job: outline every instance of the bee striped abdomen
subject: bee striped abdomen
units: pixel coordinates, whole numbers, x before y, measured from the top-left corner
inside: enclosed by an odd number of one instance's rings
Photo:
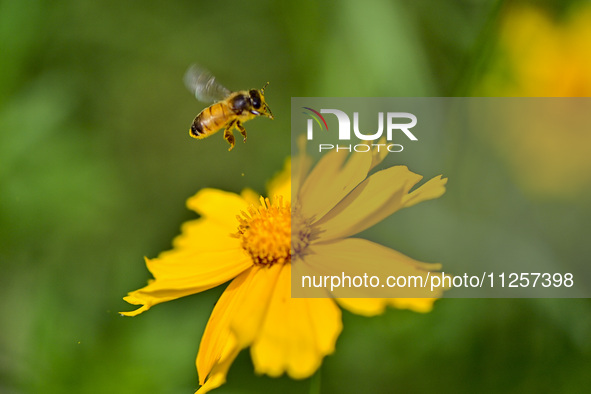
[[[226,107],[225,103],[220,102],[212,105],[204,109],[194,120],[190,129],[190,135],[195,138],[202,139],[207,137],[213,134],[223,127],[228,121],[231,114],[230,109]]]
[[[190,135],[195,138],[203,138],[204,131],[199,116],[195,118],[195,119],[191,126],[190,131]]]

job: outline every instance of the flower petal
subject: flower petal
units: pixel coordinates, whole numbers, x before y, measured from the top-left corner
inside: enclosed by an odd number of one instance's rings
[[[284,199],[282,200],[287,202],[291,201],[291,160],[287,160],[283,170],[270,181],[267,187],[268,195],[273,202],[279,195]]]
[[[319,218],[325,215],[330,210],[365,178],[372,165],[373,155],[364,153],[355,153],[350,155],[345,151],[331,151],[322,157],[313,169],[302,186],[298,198],[302,216],[309,218]],[[349,155],[349,160],[343,165]]]
[[[252,280],[256,273],[257,269],[252,267],[235,278],[226,289],[216,304],[213,310],[202,337],[196,361],[200,384],[206,387],[219,383],[216,387],[224,383],[225,379],[225,372],[229,369],[229,365],[241,349],[238,345],[235,337],[229,327],[234,314],[243,305],[243,298],[248,291]],[[220,369],[221,364],[228,367]],[[219,372],[216,376],[215,371]],[[223,380],[219,379],[223,376]]]
[[[306,153],[306,145],[307,141],[304,135],[301,135],[297,142],[299,153],[295,156],[292,157],[291,170],[292,196],[294,196],[293,200],[295,201],[295,197],[299,194],[300,187],[304,182],[312,164],[312,160],[310,156]]]
[[[405,208],[410,207],[424,201],[441,197],[445,192],[445,186],[447,182],[447,178],[444,178],[440,175],[433,178],[412,192],[405,196],[403,203]]]
[[[207,218],[201,218],[186,222],[182,225],[181,234],[173,240],[173,250],[162,252],[159,257],[170,255],[180,252],[183,253],[189,253],[221,250],[222,251],[232,249],[242,249],[238,238],[231,237],[230,234],[237,233],[238,221],[234,218],[234,227],[222,225],[215,221]]]
[[[408,192],[422,177],[408,170],[407,166],[395,166],[375,173],[361,183],[327,214],[316,223],[321,228],[323,240],[348,237],[370,227],[403,206],[403,198]]]
[[[243,189],[240,195],[246,201],[249,206],[252,205],[259,205],[260,203],[260,194],[249,188],[244,188],[246,189]]]
[[[409,194],[410,189],[423,177],[410,171],[406,166],[396,166],[378,172],[369,177],[354,190],[324,217],[317,222],[322,232],[322,240],[328,240],[338,238],[344,238],[358,233],[378,223],[398,210],[405,207],[409,207],[423,201],[439,197],[444,193],[447,179],[440,176],[433,178]]]
[[[441,264],[429,264],[417,261],[394,250],[367,240],[355,238],[349,238],[331,242],[309,245],[309,253],[304,258],[306,265],[312,269],[310,273],[325,276],[337,276],[345,285],[335,282],[335,288],[332,292],[333,296],[339,298],[432,298],[441,296],[443,290],[439,288],[432,292],[428,284],[429,271],[441,269]],[[343,305],[351,305],[353,312],[370,315],[381,313],[383,308],[378,301],[357,302],[349,302],[345,301]],[[403,287],[389,287],[385,285],[390,276],[397,277],[404,277],[409,286]],[[358,275],[363,280],[360,286],[349,285]],[[402,302],[396,302],[383,299],[384,305],[389,304],[396,306],[406,304]],[[424,309],[424,301],[417,301],[417,309]],[[376,276],[380,281],[371,282],[371,276]],[[409,305],[404,307],[412,309],[412,301]],[[425,283],[425,287],[420,286]],[[356,311],[356,307],[361,309]]]
[[[233,346],[232,342],[228,342],[223,354],[218,363],[214,365],[207,379],[201,387],[197,390],[195,394],[204,394],[223,385],[226,381],[226,376],[231,365],[241,350]]]
[[[197,252],[187,253],[177,252],[166,254],[161,257],[150,260],[146,258],[146,263],[155,278],[144,288],[128,293],[124,300],[134,305],[142,305],[142,307],[134,311],[121,313],[126,316],[134,316],[149,309],[153,305],[207,290],[226,282],[253,265],[249,257],[240,250],[227,250],[201,253]]]
[[[389,152],[387,149],[372,149],[371,153],[372,155],[372,160],[371,169],[372,169],[382,162],[385,159]],[[381,137],[377,144],[386,145],[387,141],[385,137]],[[369,142],[364,142],[367,144],[371,143],[368,141]]]
[[[336,341],[342,329],[341,312],[332,299],[314,299],[291,298],[291,264],[285,264],[277,281],[277,283],[263,323],[254,342],[251,347],[251,355],[257,373],[263,373],[273,376],[279,376],[286,371],[291,378],[300,379],[309,377],[318,369],[321,364],[323,357],[333,352]]]
[[[340,306],[355,314],[366,316],[374,316],[384,313],[387,303],[386,299],[382,298],[337,298],[336,300]]]
[[[236,337],[239,346],[242,348],[249,346],[257,336],[272,297],[282,266],[281,264],[274,264],[270,266],[254,266],[252,277],[242,285],[241,294],[241,307],[236,309],[233,314],[230,326]]]
[[[388,300],[389,305],[399,309],[407,309],[411,310],[415,312],[426,313],[431,311],[433,307],[433,303],[439,298],[393,298]]]
[[[378,315],[383,313],[387,305],[400,309],[408,309],[417,312],[423,313],[430,312],[437,298],[337,298],[336,301],[345,309],[355,314],[369,317]]]
[[[213,189],[203,189],[187,200],[187,204],[188,208],[193,210],[201,215],[214,221],[223,226],[233,229],[237,227],[237,222],[236,217],[242,211],[246,211],[249,205],[242,197],[234,193]]]

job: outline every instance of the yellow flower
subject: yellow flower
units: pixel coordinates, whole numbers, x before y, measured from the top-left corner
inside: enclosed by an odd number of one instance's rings
[[[501,22],[497,55],[477,94],[500,96],[531,97],[591,97],[591,54],[589,47],[591,40],[591,6],[586,5],[575,8],[561,19],[554,17],[540,7],[524,4],[517,4],[507,8]]]
[[[270,199],[259,198],[250,190],[243,191],[241,195],[210,189],[202,190],[188,200],[188,207],[201,215],[199,219],[185,223],[171,250],[154,259],[145,259],[154,278],[146,287],[129,293],[125,301],[142,307],[123,315],[134,316],[159,303],[206,290],[233,279],[216,304],[202,338],[196,362],[201,387],[197,393],[204,393],[223,384],[231,364],[241,350],[249,346],[256,372],[276,376],[286,373],[294,379],[309,378],[320,366],[323,358],[334,351],[336,340],[342,329],[341,312],[333,298],[291,298],[291,271],[301,263],[312,264],[319,259],[329,261],[333,250],[341,248],[346,252],[353,244],[389,263],[422,273],[427,269],[438,269],[439,265],[421,263],[385,247],[360,239],[346,238],[376,223],[397,210],[443,194],[446,180],[438,176],[411,192],[408,191],[422,178],[401,166],[380,171],[368,177],[368,172],[384,158],[383,154],[356,153],[344,164],[347,153],[332,153],[325,156],[305,179],[306,158],[295,159],[294,176],[290,176],[290,165],[269,184]],[[356,313],[370,315],[381,313],[387,304],[424,312],[430,310],[434,299],[337,299],[342,306]],[[296,212],[292,212],[291,196],[292,180],[294,189]],[[294,224],[293,239],[291,224],[292,215],[300,224]],[[336,205],[342,208],[341,215],[334,212]]]
[[[500,24],[498,43],[494,56],[474,95],[481,96],[546,97],[591,97],[591,5],[582,3],[573,6],[569,12],[559,17],[533,4],[517,4],[507,7]],[[591,140],[583,102],[553,100],[555,101],[536,101],[538,106],[535,112],[524,112],[524,107],[516,107],[515,113],[511,119],[517,121],[512,127],[500,128],[483,135],[511,167],[511,174],[519,186],[530,196],[538,198],[578,199],[587,195],[591,182],[591,162],[587,147],[591,144]]]

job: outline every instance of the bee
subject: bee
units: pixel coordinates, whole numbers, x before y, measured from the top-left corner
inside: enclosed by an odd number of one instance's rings
[[[206,70],[196,65],[192,65],[187,71],[184,77],[185,85],[195,96],[200,101],[213,104],[201,111],[194,120],[189,131],[191,137],[199,139],[207,138],[224,127],[224,138],[230,145],[229,151],[233,149],[235,142],[233,128],[238,129],[246,142],[246,130],[243,125],[244,122],[258,116],[264,116],[273,119],[271,111],[265,101],[264,92],[269,83],[265,84],[259,91],[255,89],[232,92],[217,82],[216,78]]]

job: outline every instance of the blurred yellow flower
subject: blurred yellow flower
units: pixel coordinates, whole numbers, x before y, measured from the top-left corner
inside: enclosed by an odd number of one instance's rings
[[[502,16],[497,47],[485,74],[475,92],[476,96],[547,97],[591,97],[591,7],[588,3],[572,7],[569,12],[561,16],[553,15],[533,3],[509,5]],[[485,136],[509,164],[516,182],[530,196],[566,199],[577,198],[590,189],[591,181],[591,159],[587,148],[591,143],[591,131],[580,121],[587,110],[580,103],[557,101],[542,103],[535,116],[527,117],[513,127],[495,130],[493,134]],[[512,119],[519,120],[523,115],[516,114]]]
[[[589,5],[574,9],[560,20],[542,9],[533,5],[518,4],[508,7],[502,18],[498,40],[499,52],[493,60],[492,67],[483,80],[480,93],[493,96],[532,97],[591,97],[591,52],[589,48],[591,44],[591,6]]]
[[[249,346],[256,372],[276,376],[286,373],[294,379],[309,378],[320,366],[323,358],[334,351],[336,340],[342,329],[341,312],[332,298],[291,298],[291,269],[300,260],[331,259],[330,252],[340,247],[346,252],[354,243],[371,253],[380,255],[382,264],[386,261],[406,267],[408,271],[425,273],[427,269],[438,269],[440,265],[421,263],[392,250],[365,240],[346,238],[376,223],[397,210],[444,194],[446,179],[435,178],[413,191],[408,192],[422,177],[401,166],[380,171],[368,177],[368,172],[385,156],[368,153],[355,153],[343,167],[347,153],[330,154],[325,156],[305,179],[305,158],[296,159],[298,166],[293,186],[298,198],[296,220],[301,220],[292,237],[291,220],[292,216],[290,163],[269,185],[270,199],[259,197],[248,188],[239,195],[213,189],[202,190],[187,201],[188,207],[200,214],[201,218],[185,223],[171,250],[154,259],[146,259],[147,266],[154,277],[146,287],[129,293],[125,301],[142,307],[122,315],[135,316],[156,304],[203,291],[233,279],[216,304],[202,338],[196,362],[201,387],[197,393],[205,393],[223,384],[231,364],[241,350]],[[387,304],[424,312],[429,311],[434,299],[337,299],[342,306],[356,313],[372,315],[382,312]],[[341,214],[334,214],[333,208],[343,202]],[[324,232],[319,239],[316,231],[319,225]]]

